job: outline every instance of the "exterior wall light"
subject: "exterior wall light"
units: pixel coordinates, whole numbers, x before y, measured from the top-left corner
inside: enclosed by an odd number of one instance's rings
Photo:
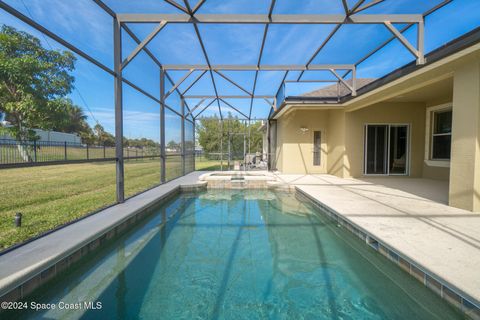
[[[307,127],[303,126],[301,127],[300,128],[300,132],[301,130],[302,134],[306,134],[309,129]]]

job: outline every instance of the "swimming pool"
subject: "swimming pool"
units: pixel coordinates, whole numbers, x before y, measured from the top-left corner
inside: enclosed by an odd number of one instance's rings
[[[118,319],[192,319],[389,319],[461,319],[462,315],[392,263],[331,220],[305,201],[299,201],[293,193],[274,192],[267,190],[211,190],[203,192],[179,194],[158,208],[153,214],[101,249],[83,258],[74,268],[35,292],[29,300],[56,308],[8,315],[23,318],[43,317],[47,318]],[[84,302],[91,303],[87,308]]]

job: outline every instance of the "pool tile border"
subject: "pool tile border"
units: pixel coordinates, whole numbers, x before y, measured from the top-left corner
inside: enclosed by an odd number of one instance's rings
[[[116,236],[121,235],[124,230],[128,227],[143,219],[154,212],[156,207],[161,203],[168,201],[180,193],[198,191],[202,190],[206,188],[206,184],[194,184],[190,185],[180,185],[174,188],[143,207],[139,208],[132,213],[129,217],[115,225],[105,232],[101,234],[97,235],[97,237],[76,250],[68,254],[55,263],[24,281],[0,297],[0,302],[11,302],[18,301],[27,297],[35,290],[66,270],[86,255],[98,249],[108,241]],[[2,311],[0,308],[0,315]]]
[[[369,246],[397,265],[403,270],[416,279],[442,298],[454,306],[470,318],[474,320],[480,320],[480,302],[472,302],[476,301],[436,275],[422,267],[417,263],[405,256],[400,252],[398,252],[356,224],[350,221],[339,213],[312,196],[295,186],[295,193],[306,199],[315,207],[324,212],[330,218],[365,242]]]

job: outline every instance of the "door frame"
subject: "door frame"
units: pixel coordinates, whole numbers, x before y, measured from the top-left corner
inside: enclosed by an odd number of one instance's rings
[[[363,166],[363,176],[410,176],[411,152],[411,123],[364,123],[364,127],[363,152],[364,153],[363,158],[364,165]],[[385,174],[371,174],[367,173],[367,147],[368,131],[367,129],[369,125],[387,126],[387,164],[386,169],[387,169]],[[407,129],[407,134],[406,158],[406,168],[405,173],[390,173],[390,168],[389,164],[390,156],[390,127],[405,126]]]

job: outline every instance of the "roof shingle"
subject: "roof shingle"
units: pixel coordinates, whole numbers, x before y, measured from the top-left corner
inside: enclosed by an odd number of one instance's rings
[[[301,96],[306,97],[342,97],[347,95],[351,93],[349,89],[342,83],[338,83],[340,84],[335,84],[324,87],[301,95]],[[377,79],[371,78],[360,78],[356,80],[357,90],[366,85],[372,82]],[[351,86],[352,84],[352,78],[345,81]]]

